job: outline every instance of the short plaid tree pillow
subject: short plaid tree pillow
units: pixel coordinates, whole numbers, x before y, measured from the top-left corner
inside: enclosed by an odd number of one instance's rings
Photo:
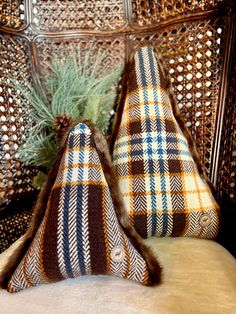
[[[113,158],[119,182],[120,187],[131,222],[140,235],[145,238],[152,236],[192,236],[208,238],[213,238],[217,235],[219,220],[219,208],[213,197],[210,189],[204,178],[200,176],[196,165],[189,149],[188,142],[180,128],[173,113],[171,100],[165,86],[166,81],[159,64],[151,47],[141,47],[135,54],[130,68],[127,93],[114,147]]]
[[[160,267],[155,258],[139,237],[135,235],[135,231],[132,226],[122,227],[117,215],[117,210],[114,206],[111,194],[112,188],[108,186],[92,131],[86,123],[80,123],[71,129],[58,170],[55,182],[52,188],[43,220],[27,252],[13,274],[8,284],[8,292],[14,292],[40,284],[54,282],[69,278],[92,274],[106,274],[118,276],[136,281],[146,285],[160,281]],[[107,145],[98,130],[94,128],[100,138],[98,142]],[[107,163],[105,168],[109,168],[109,159],[103,154],[103,161]]]

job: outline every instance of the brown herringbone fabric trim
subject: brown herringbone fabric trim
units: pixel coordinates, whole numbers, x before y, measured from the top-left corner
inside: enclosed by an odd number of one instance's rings
[[[53,282],[54,282],[59,279],[62,280],[63,278],[60,273],[59,268],[58,260],[53,252],[55,252],[57,243],[57,236],[55,232],[51,232],[55,230],[54,224],[58,221],[58,211],[56,210],[59,205],[59,201],[60,189],[55,189],[52,193],[52,199],[55,201],[50,203],[48,215],[52,218],[47,221],[47,223],[45,227],[45,235],[49,235],[50,233],[50,237],[54,240],[49,242],[45,237],[44,240],[44,248],[43,246],[44,254],[42,255],[43,263],[41,264],[45,265],[44,269],[46,277]]]

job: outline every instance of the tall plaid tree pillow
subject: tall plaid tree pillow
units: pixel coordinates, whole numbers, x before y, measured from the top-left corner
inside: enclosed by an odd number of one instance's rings
[[[114,147],[113,158],[120,187],[131,222],[140,235],[145,238],[152,236],[192,236],[208,238],[213,238],[217,235],[219,220],[219,208],[213,197],[210,189],[204,178],[200,176],[196,165],[189,149],[188,142],[175,118],[170,97],[165,84],[166,80],[151,47],[141,47],[135,54],[130,68],[127,93]]]
[[[51,190],[43,220],[27,252],[13,274],[8,284],[8,292],[14,292],[37,285],[90,274],[106,274],[118,276],[136,281],[146,285],[160,281],[160,266],[151,252],[143,243],[141,237],[135,235],[135,229],[127,224],[123,227],[119,220],[122,214],[117,201],[115,209],[112,196],[115,183],[109,187],[101,162],[101,156],[108,170],[110,161],[97,145],[107,145],[96,127],[91,130],[87,123],[79,123],[71,129],[57,173],[56,179]],[[94,131],[99,141],[94,138]]]

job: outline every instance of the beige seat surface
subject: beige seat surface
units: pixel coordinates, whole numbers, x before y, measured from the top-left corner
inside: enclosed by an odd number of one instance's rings
[[[157,254],[163,267],[163,283],[156,287],[146,287],[128,280],[106,276],[87,276],[77,279],[69,279],[55,284],[43,285],[14,294],[10,294],[4,290],[0,291],[0,312],[6,314],[33,314],[75,313],[84,314],[90,313],[149,314],[155,313],[166,314],[195,314],[208,313],[231,314],[236,313],[236,260],[222,247],[218,244],[209,240],[186,238],[152,238],[146,241]],[[0,255],[0,270],[7,258],[14,250],[14,246]]]

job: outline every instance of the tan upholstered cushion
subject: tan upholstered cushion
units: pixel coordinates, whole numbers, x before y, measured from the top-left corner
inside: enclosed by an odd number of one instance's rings
[[[11,314],[15,313],[24,314],[53,314],[62,314],[66,313],[75,314],[93,314],[97,313],[108,314],[192,314],[231,314],[236,313],[236,261],[225,249],[218,244],[210,240],[189,238],[169,238],[151,238],[145,241],[149,244],[157,254],[163,266],[163,284],[156,287],[145,287],[130,281],[108,276],[87,276],[76,279],[70,279],[55,284],[39,286],[33,289],[29,289],[13,295],[0,290],[0,307],[4,314]],[[0,268],[6,261],[6,257],[14,251],[14,247],[0,255]]]

